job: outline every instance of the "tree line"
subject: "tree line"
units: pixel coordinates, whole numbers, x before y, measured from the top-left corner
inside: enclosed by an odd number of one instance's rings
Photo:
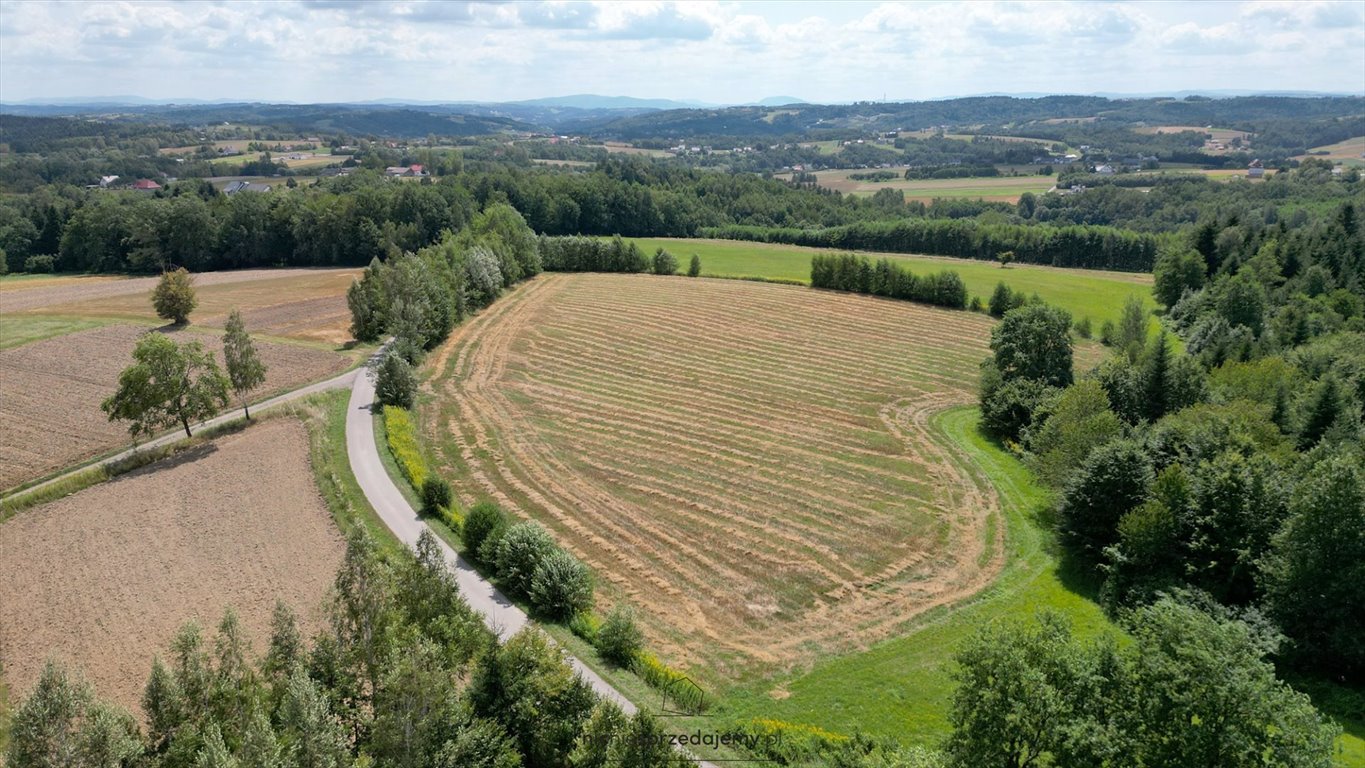
[[[856,254],[816,254],[811,261],[811,287],[875,295],[959,309],[967,308],[968,295],[966,287],[957,272],[946,270],[926,275],[917,275],[901,264],[887,258],[874,261]]]

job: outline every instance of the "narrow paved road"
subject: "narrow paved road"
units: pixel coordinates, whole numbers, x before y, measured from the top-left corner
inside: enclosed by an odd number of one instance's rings
[[[107,457],[91,464],[70,470],[29,488],[10,494],[6,498],[24,496],[90,468],[110,465],[128,458],[139,452],[171,444],[186,439],[182,430],[176,430]],[[276,406],[319,392],[350,387],[357,375],[363,368],[350,370],[335,377],[284,393],[261,402],[252,404],[251,409],[259,414]],[[192,426],[196,433],[203,429],[243,418],[242,410],[237,406],[215,417]]]
[[[413,547],[427,526],[409,504],[388,474],[380,458],[371,408],[374,401],[374,382],[367,372],[355,377],[346,422],[347,450],[352,471],[374,510],[393,533],[409,547]],[[459,589],[471,607],[483,615],[486,624],[503,641],[531,623],[525,613],[503,595],[439,537],[438,541],[456,577]],[[597,694],[616,703],[628,714],[633,714],[637,707],[596,673],[573,656],[568,656],[569,663]],[[702,768],[713,768],[709,763],[701,762]]]

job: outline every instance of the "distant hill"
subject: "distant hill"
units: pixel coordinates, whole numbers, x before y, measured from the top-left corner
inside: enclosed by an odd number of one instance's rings
[[[503,106],[523,105],[530,106],[563,107],[594,110],[599,109],[642,109],[665,110],[685,108],[710,108],[718,105],[695,101],[678,101],[666,99],[652,99],[618,96],[603,96],[591,94],[574,95],[507,102]]]
[[[784,106],[795,104],[809,104],[806,100],[797,97],[783,96],[771,96],[759,100],[753,103],[754,106],[767,106],[771,107]]]

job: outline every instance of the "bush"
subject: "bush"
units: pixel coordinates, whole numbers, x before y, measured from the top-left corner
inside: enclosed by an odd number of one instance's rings
[[[634,610],[627,606],[619,606],[611,612],[598,630],[593,641],[594,646],[603,658],[621,667],[629,667],[643,648],[643,634],[635,623]]]
[[[506,516],[502,510],[495,502],[484,500],[473,505],[466,514],[460,533],[467,550],[473,558],[487,562],[491,560],[483,551],[484,544],[490,540],[497,541],[507,526]]]
[[[415,426],[408,411],[400,407],[389,405],[382,409],[387,444],[401,472],[414,489],[421,491],[425,495],[425,487],[427,480],[427,470],[417,439]],[[447,484],[445,493],[451,492]]]
[[[198,306],[192,279],[188,271],[182,267],[176,270],[163,273],[152,295],[152,302],[158,317],[182,325],[188,322],[188,315]]]
[[[523,522],[510,526],[497,543],[495,565],[497,574],[514,593],[525,595],[529,593],[534,575],[543,560],[558,548],[547,530],[537,522]]]
[[[55,267],[55,257],[50,254],[30,255],[24,262],[24,271],[31,273],[49,273],[53,271]]]
[[[595,614],[591,612],[580,612],[572,617],[569,623],[569,627],[573,634],[590,643],[595,644],[603,621]]]
[[[578,613],[590,610],[593,603],[593,587],[591,573],[583,563],[564,550],[556,547],[542,559],[531,577],[529,595],[532,605],[545,616],[557,620],[565,620]]]
[[[698,277],[701,272],[701,262],[698,254],[693,254],[690,261],[688,271],[687,273],[689,277]]]
[[[655,275],[672,275],[676,274],[678,267],[677,259],[671,254],[662,248],[659,248],[654,255],[652,261],[652,270]]]
[[[1093,334],[1092,323],[1088,316],[1081,319],[1075,323],[1075,330],[1078,336],[1083,339],[1091,339]]]
[[[646,651],[642,651],[636,654],[632,668],[646,684],[667,694],[671,703],[690,713],[699,713],[706,708],[705,693],[690,678],[660,661],[656,656]]]
[[[453,501],[453,496],[450,484],[442,478],[429,475],[420,486],[424,514],[433,515],[439,514],[443,510],[450,508]]]
[[[382,405],[410,409],[414,403],[417,387],[416,375],[407,360],[390,351],[379,365],[376,374],[376,399]]]

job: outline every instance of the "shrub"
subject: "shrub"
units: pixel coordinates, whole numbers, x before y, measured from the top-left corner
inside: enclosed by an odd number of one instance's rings
[[[425,486],[427,479],[427,469],[418,444],[415,427],[408,410],[387,404],[383,409],[383,414],[387,444],[401,472],[413,488],[422,492],[425,500]],[[445,492],[450,493],[448,484]]]
[[[583,563],[564,550],[556,547],[543,557],[533,572],[530,583],[529,595],[532,605],[545,616],[557,620],[565,620],[578,613],[590,610],[593,603],[593,589],[591,573]]]
[[[654,255],[652,261],[652,270],[655,275],[672,275],[676,274],[678,267],[676,258],[671,254],[662,248],[659,248]]]
[[[496,541],[507,526],[505,514],[495,502],[484,500],[473,505],[466,514],[460,533],[468,551],[474,558],[487,562],[491,560],[483,550],[484,544],[491,540]]]
[[[421,494],[424,514],[435,515],[450,507],[453,501],[453,496],[450,484],[442,478],[429,475],[421,485]]]
[[[603,622],[596,614],[590,612],[581,612],[573,616],[569,623],[569,628],[575,635],[588,642],[595,644]]]
[[[969,311],[979,313],[984,311],[983,303],[980,297],[973,295],[968,306]]]
[[[1074,327],[1078,336],[1083,339],[1091,339],[1093,334],[1091,319],[1087,316],[1076,322]]]
[[[701,272],[701,262],[698,254],[693,254],[690,261],[688,271],[687,273],[689,277],[698,277]]]
[[[513,592],[524,595],[529,593],[533,576],[541,563],[549,554],[557,549],[552,537],[544,527],[534,522],[523,522],[510,526],[497,543],[495,563],[496,572]]]
[[[379,365],[376,374],[376,398],[381,405],[398,407],[408,409],[412,407],[415,397],[417,386],[416,378],[410,363],[397,354],[390,352]]]
[[[49,273],[53,271],[55,267],[55,257],[49,253],[29,256],[24,262],[24,271],[31,273]]]
[[[152,302],[158,317],[180,324],[187,324],[189,315],[197,305],[192,279],[188,271],[182,267],[176,270],[163,273],[152,295]]]
[[[700,712],[706,708],[705,694],[693,681],[681,672],[669,667],[648,651],[642,651],[636,654],[632,668],[648,685],[667,694],[672,704],[679,706],[686,711],[694,713]]]
[[[627,606],[618,606],[607,617],[596,634],[593,644],[601,656],[610,662],[622,667],[629,667],[643,648],[643,634],[635,623],[634,610]]]

